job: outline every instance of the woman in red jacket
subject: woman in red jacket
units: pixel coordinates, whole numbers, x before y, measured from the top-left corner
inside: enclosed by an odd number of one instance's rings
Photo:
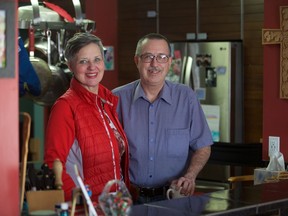
[[[127,139],[117,117],[116,108],[119,99],[100,83],[103,77],[105,68],[104,61],[104,49],[101,40],[93,34],[87,33],[76,33],[67,43],[65,50],[65,56],[67,60],[67,64],[73,75],[69,88],[66,93],[59,98],[52,107],[46,131],[45,146],[45,161],[51,168],[56,158],[61,160],[63,167],[62,180],[65,193],[65,200],[71,200],[72,196],[72,191],[77,185],[76,176],[74,170],[75,163],[85,184],[89,185],[92,192],[92,200],[98,202],[98,197],[109,180],[116,179],[124,180],[129,190],[128,165],[128,148]]]

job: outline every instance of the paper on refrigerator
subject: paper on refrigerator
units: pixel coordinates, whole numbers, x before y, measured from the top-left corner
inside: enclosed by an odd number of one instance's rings
[[[203,104],[201,105],[207,121],[209,127],[213,138],[213,141],[217,142],[220,141],[220,106],[216,105],[203,105]]]

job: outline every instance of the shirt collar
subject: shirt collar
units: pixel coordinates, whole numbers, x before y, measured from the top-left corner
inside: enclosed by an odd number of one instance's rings
[[[167,102],[168,104],[172,104],[172,93],[171,86],[165,81],[164,85],[162,89],[158,98],[160,98]],[[143,89],[139,81],[136,85],[135,91],[133,99],[133,103],[134,102],[139,98],[143,98],[146,99],[146,97]]]

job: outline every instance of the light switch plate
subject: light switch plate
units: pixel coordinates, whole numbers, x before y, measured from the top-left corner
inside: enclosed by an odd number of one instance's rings
[[[274,136],[269,136],[269,157],[271,157],[275,152],[279,152],[280,150],[280,137]]]

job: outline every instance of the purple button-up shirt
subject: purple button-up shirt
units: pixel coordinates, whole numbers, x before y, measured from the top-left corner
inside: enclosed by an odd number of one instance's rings
[[[190,162],[190,153],[202,147],[208,146],[213,144],[212,136],[199,102],[193,90],[187,86],[166,81],[164,86],[160,93],[158,98],[152,103],[148,101],[140,84],[139,80],[113,90],[114,94],[118,95],[120,99],[117,110],[119,117],[127,136],[129,145],[130,155],[130,167],[129,169],[131,182],[141,187],[155,187],[167,185],[172,180],[179,178],[185,171]]]

